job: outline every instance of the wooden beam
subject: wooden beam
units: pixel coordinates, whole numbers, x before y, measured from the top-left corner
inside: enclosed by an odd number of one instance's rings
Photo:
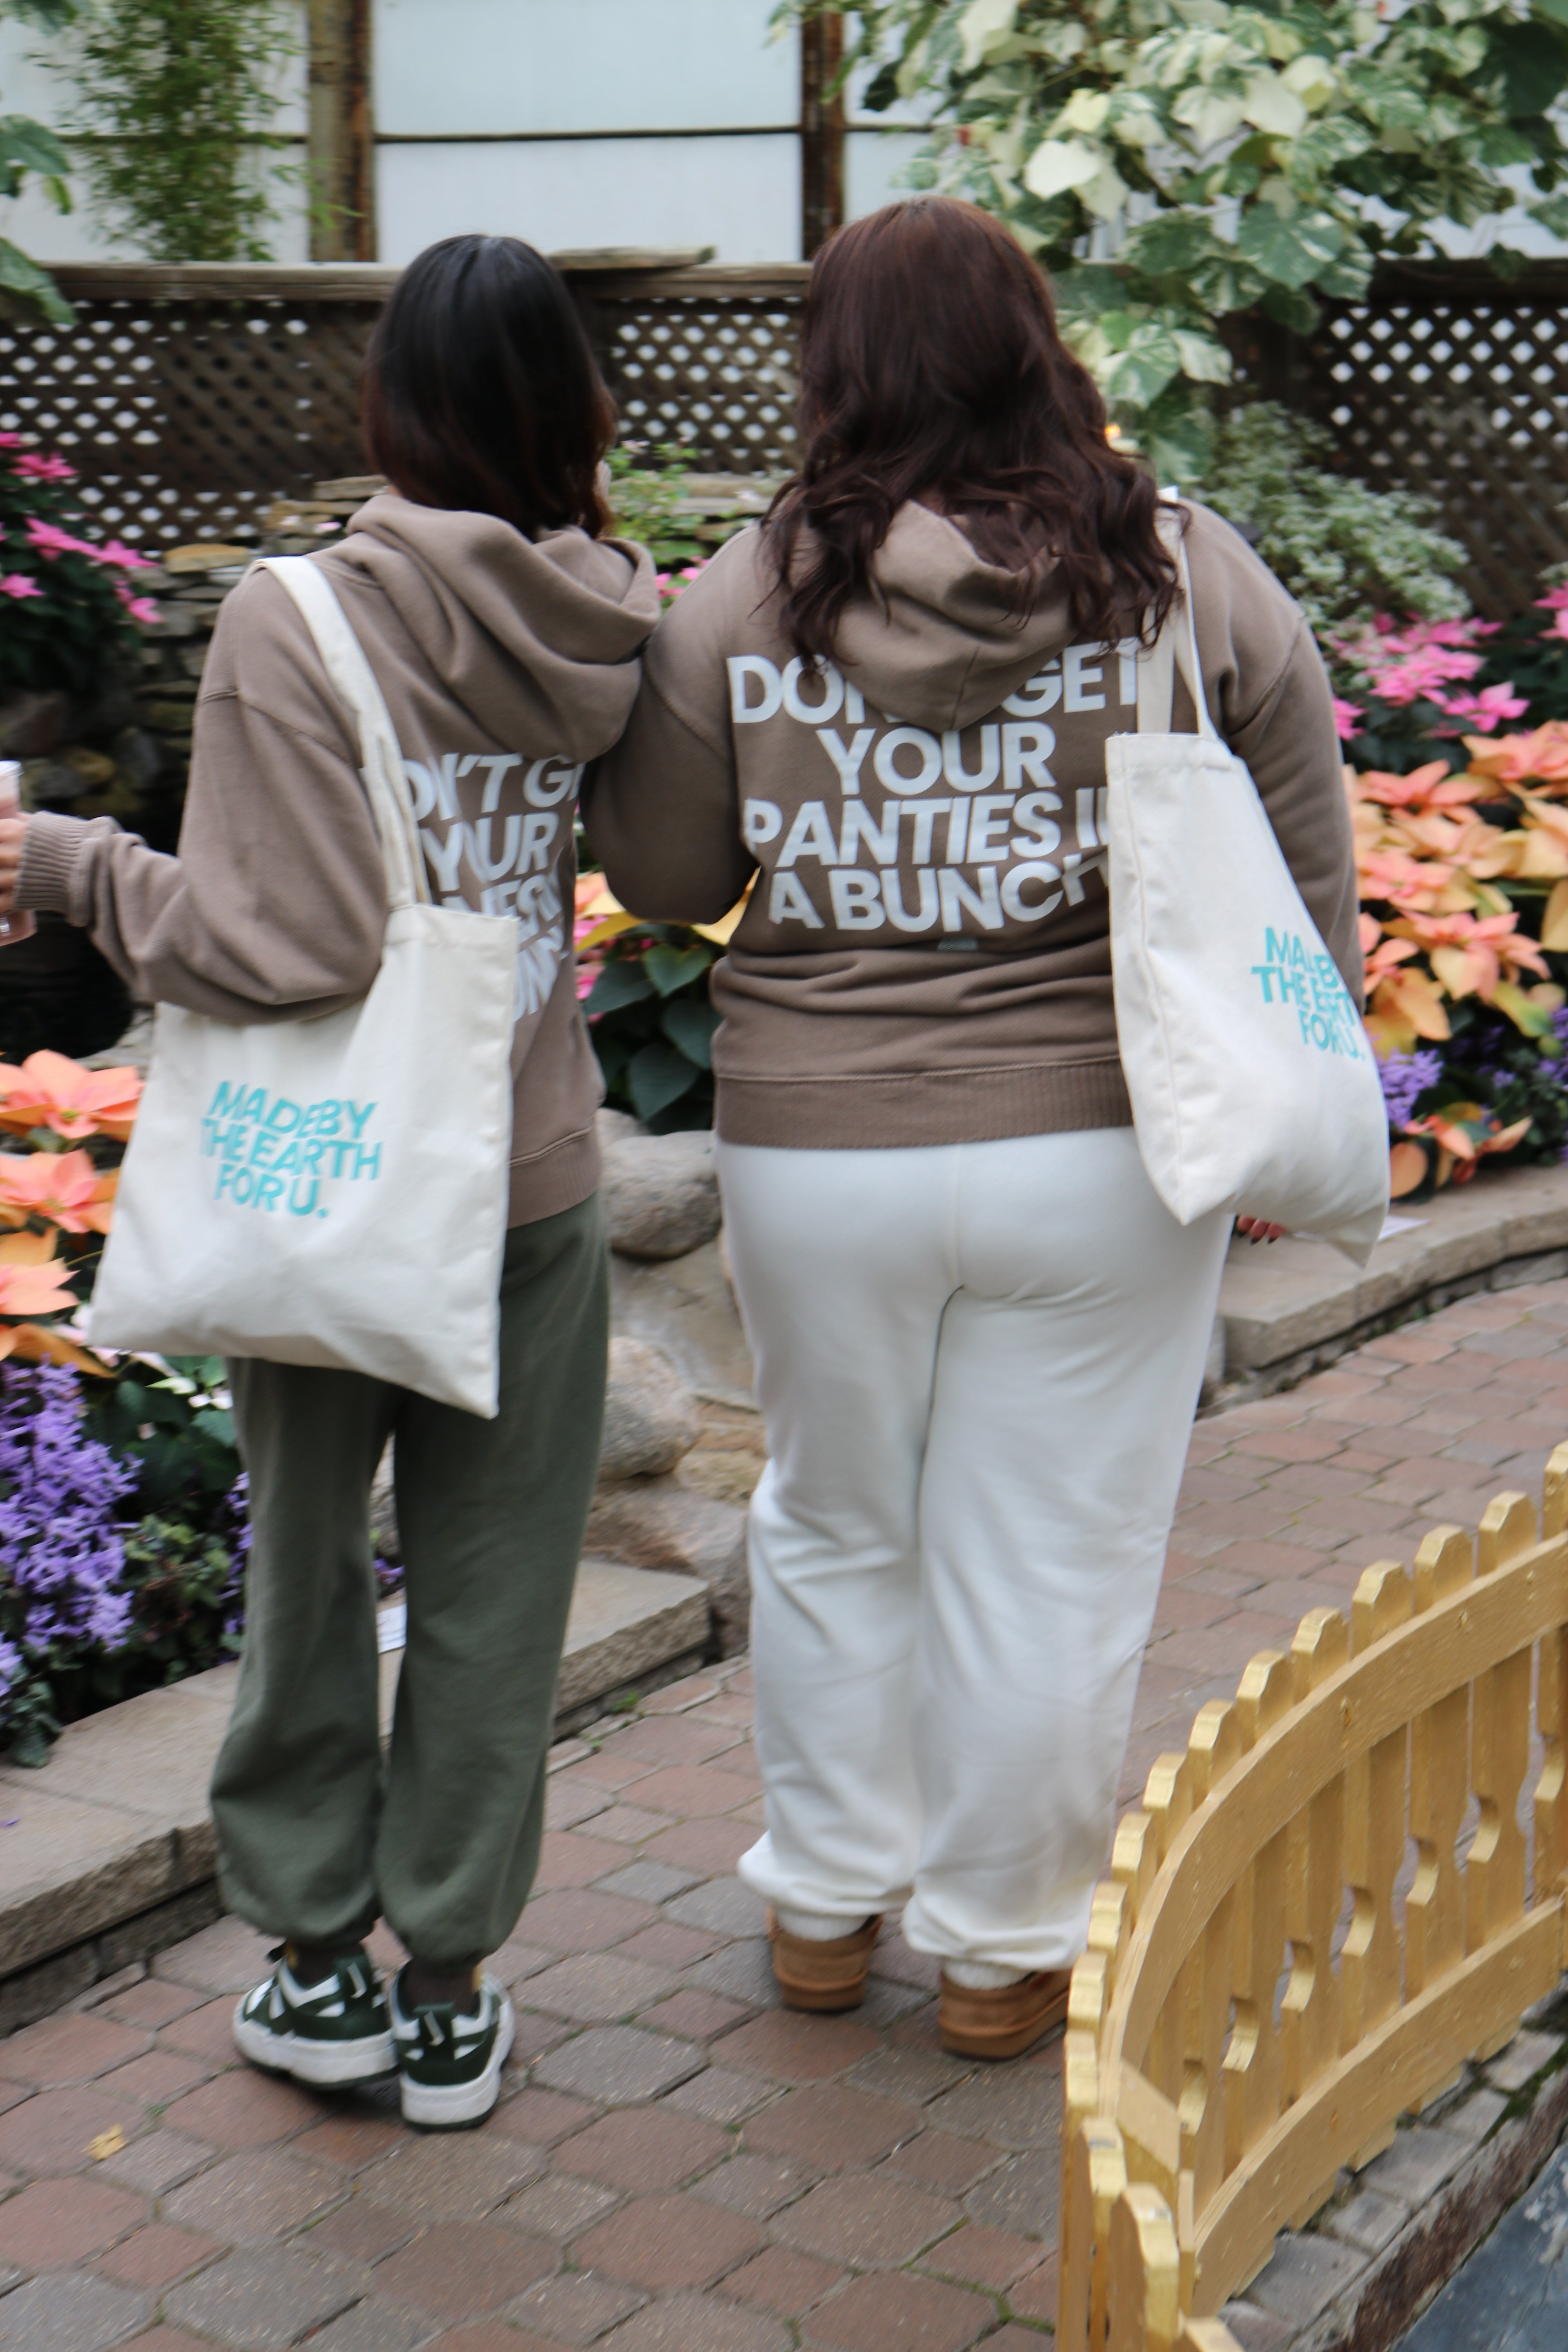
[[[373,0],[309,0],[310,38],[309,105],[309,149],[312,207],[310,251],[313,261],[371,263],[375,260],[374,152],[371,78]]]
[[[832,89],[843,58],[843,19],[837,13],[807,17],[801,26],[801,122],[802,254],[808,261],[845,218],[845,113],[842,94]]]
[[[307,265],[236,264],[68,263],[54,265],[52,273],[68,299],[93,300],[184,301],[283,299],[384,302],[400,274],[395,268],[342,262]],[[810,272],[805,263],[629,268],[620,259],[605,268],[576,254],[552,256],[567,278],[610,297],[769,297],[787,306],[799,302]]]

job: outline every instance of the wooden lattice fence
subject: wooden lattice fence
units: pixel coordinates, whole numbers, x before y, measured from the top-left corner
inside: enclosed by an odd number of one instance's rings
[[[740,473],[786,472],[795,461],[799,318],[809,267],[793,263],[757,270],[708,268],[644,276],[585,276],[574,280],[574,290],[622,416],[622,431],[631,438],[684,448],[700,469]]]
[[[358,379],[369,332],[395,272],[347,266],[302,270],[248,266],[174,268],[149,265],[56,271],[78,314],[73,328],[0,317],[0,428],[35,434],[78,467],[86,502],[108,530],[150,548],[229,535],[271,498],[307,494],[316,479],[365,471],[357,418]]]
[[[346,264],[309,269],[240,266],[170,267],[64,267],[56,273],[78,312],[72,329],[0,315],[0,429],[34,433],[79,467],[86,500],[105,527],[149,548],[232,534],[273,499],[306,497],[319,479],[364,474],[367,465],[358,426],[358,383],[367,340],[395,271]],[[751,473],[786,469],[794,453],[795,358],[805,264],[763,270],[568,271],[631,439],[679,446],[699,469]]]
[[[1477,610],[1501,620],[1522,608],[1545,568],[1568,562],[1568,262],[1536,263],[1505,282],[1485,263],[1418,264],[1381,269],[1363,300],[1332,307],[1310,342],[1261,325],[1239,338],[1246,386],[1313,415],[1332,427],[1348,468],[1377,486],[1408,488],[1435,501],[1446,527],[1469,551],[1465,583]]]
[[[1187,1749],[1156,1760],[1141,1807],[1119,1824],[1110,1878],[1096,1890],[1087,1953],[1074,1969],[1065,2056],[1059,2352],[1237,2352],[1216,2313],[1267,2262],[1279,2227],[1302,2223],[1333,2190],[1339,2167],[1364,2164],[1392,2141],[1397,2118],[1511,2038],[1522,2011],[1559,1984],[1568,1882],[1568,1444],[1547,1465],[1542,1518],[1522,1494],[1495,1498],[1474,1541],[1455,1527],[1429,1533],[1413,1564],[1382,1563],[1364,1571],[1347,1618],[1324,1608],[1302,1620],[1289,1656],[1264,1651],[1245,1670],[1235,1702],[1212,1701],[1198,1713]]]
[[[72,457],[106,526],[153,546],[233,530],[273,499],[306,496],[315,480],[365,471],[357,423],[357,378],[371,325],[395,273],[373,267],[326,265],[310,270],[261,267],[68,267],[58,273],[79,312],[74,330],[0,317],[0,429],[35,431]],[[1334,307],[1310,344],[1263,325],[1239,328],[1240,394],[1277,397],[1330,422],[1352,470],[1426,493],[1471,555],[1467,583],[1479,609],[1499,618],[1523,606],[1544,567],[1568,560],[1568,264],[1551,262],[1504,283],[1480,263],[1384,270],[1363,301]],[[794,462],[796,348],[806,266],[567,270],[632,439],[679,447],[699,471],[777,473]]]

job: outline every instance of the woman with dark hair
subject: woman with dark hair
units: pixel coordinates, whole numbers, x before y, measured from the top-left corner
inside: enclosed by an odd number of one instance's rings
[[[1137,725],[1139,653],[1173,604],[1184,531],[1204,683],[1214,724],[1250,768],[1306,903],[1359,1002],[1353,862],[1328,683],[1300,611],[1240,538],[1202,507],[1162,508],[1152,480],[1110,443],[1100,394],[1058,336],[1045,280],[999,224],[965,203],[921,196],[838,231],[815,262],[802,343],[802,462],[761,527],[732,540],[680,598],[651,645],[631,725],[587,780],[587,831],[618,897],[645,918],[715,920],[751,886],[748,907],[714,975],[719,1154],[729,1249],[771,1448],[750,1517],[757,1731],[767,1830],[739,1866],[770,1904],[774,1969],[787,2003],[830,2011],[858,2002],[882,1914],[901,1904],[907,1942],[942,1961],[942,2039],[970,2055],[1016,2053],[1059,2019],[1107,1847],[1138,1676],[1213,1322],[1228,1221],[1174,1222],[1142,1168],[1117,1047],[1105,877],[1105,739]],[[1173,724],[1194,730],[1195,707],[1178,685]]]
[[[464,236],[430,247],[400,278],[374,335],[363,380],[365,441],[393,487],[364,505],[319,563],[366,653],[395,723],[434,894],[518,922],[509,1224],[500,1281],[500,1412],[488,1421],[354,1372],[247,1360],[227,1368],[251,1499],[247,1635],[234,1715],[213,1779],[221,1886],[231,1909],[285,1940],[273,1974],[238,2004],[234,2032],[247,2057],[314,2084],[342,2084],[399,2067],[404,2115],[433,2126],[475,2122],[493,2105],[513,2024],[505,1989],[478,1965],[511,1934],[538,1863],[557,1669],[600,1446],[608,1298],[593,1118],[603,1089],[575,998],[572,942],[574,800],[584,761],[613,745],[631,709],[659,600],[647,555],[609,540],[597,476],[616,420],[568,290],[550,263],[516,239]],[[178,856],[158,856],[111,823],[40,814],[0,825],[0,905],[56,909],[84,928],[138,994],[241,1024],[331,1013],[363,997],[378,969],[386,919],[384,875],[353,717],[340,705],[298,605],[278,580],[256,569],[225,603],[196,705],[193,765]],[[388,1760],[382,1763],[369,1485],[390,1435],[406,1582],[407,1633]],[[408,1948],[407,1965],[384,1991],[363,1940],[383,1916]]]

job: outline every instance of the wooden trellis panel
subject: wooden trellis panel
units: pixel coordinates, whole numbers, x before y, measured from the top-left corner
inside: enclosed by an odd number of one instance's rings
[[[318,479],[363,474],[368,469],[358,425],[359,380],[368,337],[396,272],[351,265],[306,269],[246,266],[169,267],[64,267],[56,273],[78,313],[69,330],[0,312],[0,429],[35,434],[78,467],[85,505],[106,530],[150,549],[245,529],[272,499],[308,497]],[[769,269],[567,271],[622,414],[625,437],[678,446],[697,470],[772,474],[793,464],[795,347],[806,267],[794,263]]]
[[[68,331],[0,313],[0,430],[35,431],[70,456],[105,526],[152,546],[234,530],[275,498],[306,496],[317,478],[365,471],[357,423],[358,373],[374,317],[396,273],[365,266],[167,268],[141,266],[62,268],[58,278],[79,310]],[[1466,583],[1479,609],[1500,618],[1524,606],[1543,567],[1568,558],[1568,264],[1548,263],[1504,285],[1481,264],[1429,265],[1381,272],[1363,301],[1333,307],[1310,346],[1259,322],[1237,322],[1241,394],[1278,397],[1330,424],[1350,469],[1377,485],[1410,487],[1428,497],[1471,556]],[[632,439],[679,447],[696,470],[772,474],[795,462],[796,347],[806,265],[644,270],[569,268],[567,273]]]
[[[1506,619],[1527,605],[1543,568],[1568,561],[1568,264],[1548,261],[1504,282],[1484,263],[1423,264],[1381,269],[1363,300],[1331,307],[1310,343],[1255,322],[1237,334],[1245,394],[1265,394],[1314,415],[1335,432],[1347,469],[1379,488],[1407,488],[1436,502],[1443,527],[1469,552],[1464,583],[1478,610]]]
[[[317,479],[365,471],[357,418],[359,376],[367,339],[394,272],[160,269],[59,270],[58,275],[78,312],[73,328],[0,319],[0,428],[34,434],[78,467],[85,504],[105,529],[151,548],[232,532],[274,498],[307,495]]]
[[[681,448],[698,468],[740,473],[780,473],[795,463],[798,332],[808,266],[800,263],[765,270],[712,268],[638,278],[579,280],[574,289],[621,415],[624,437]]]

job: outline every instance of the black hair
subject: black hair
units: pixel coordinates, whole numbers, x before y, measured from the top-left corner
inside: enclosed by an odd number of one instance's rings
[[[365,361],[362,404],[364,437],[372,462],[407,498],[425,506],[492,513],[531,535],[574,524],[596,538],[610,521],[596,477],[616,429],[616,408],[600,375],[576,306],[560,272],[539,252],[514,237],[464,235],[428,247],[405,269],[377,322]]]

